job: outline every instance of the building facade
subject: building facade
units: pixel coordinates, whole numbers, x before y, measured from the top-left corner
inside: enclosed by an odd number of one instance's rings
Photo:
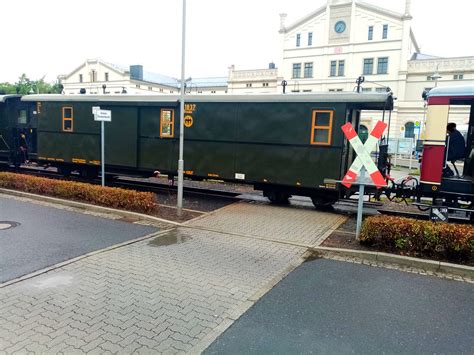
[[[365,80],[361,87],[361,92],[379,92],[392,91],[396,99],[391,118],[391,136],[417,138],[421,135],[425,112],[422,96],[423,91],[440,85],[461,85],[474,82],[474,57],[452,58],[442,58],[421,54],[414,34],[411,28],[413,18],[410,13],[411,0],[406,0],[404,13],[397,13],[364,2],[353,0],[329,0],[325,5],[292,24],[286,25],[286,14],[280,14],[280,29],[281,57],[278,63],[278,72],[265,70],[229,71],[229,92],[253,93],[262,92],[261,85],[263,81],[251,82],[257,78],[263,78],[274,85],[266,89],[274,88],[276,92],[283,92],[282,80],[287,83],[286,93],[337,91],[352,91],[356,89],[356,79],[361,75]],[[461,107],[452,110],[450,120],[462,125],[467,123],[468,115],[467,110]],[[362,123],[369,131],[381,116],[377,113],[363,113]]]
[[[88,59],[69,74],[57,76],[63,87],[63,93],[68,94],[150,94],[176,94],[180,92],[180,80],[165,75],[149,72],[144,70],[142,65],[132,65],[128,67],[123,67],[113,64],[105,62],[99,59]],[[227,77],[215,77],[211,78],[191,78],[186,81],[186,91],[198,94],[211,94],[218,93],[222,94],[227,92]]]
[[[440,58],[421,54],[420,50],[411,27],[410,0],[406,0],[404,14],[391,11],[363,2],[352,0],[329,0],[326,5],[309,14],[304,18],[289,26],[285,24],[286,14],[280,15],[281,57],[280,66],[281,70],[280,75],[288,84],[287,90],[294,92],[325,91],[351,91],[355,89],[355,80],[362,75],[365,79],[361,89],[364,93],[391,90],[397,98],[391,120],[391,131],[397,137],[416,137],[422,126],[425,114],[422,92],[437,85],[460,85],[474,82],[474,57],[456,58]],[[467,123],[468,115],[466,109],[458,108],[451,113],[451,120],[462,125]],[[380,115],[367,113],[362,116],[362,123],[370,130]]]
[[[267,69],[243,70],[236,70],[233,65],[229,68],[228,81],[228,93],[234,94],[274,93],[278,91],[278,86],[281,80],[278,75],[278,70],[274,63],[270,63]]]

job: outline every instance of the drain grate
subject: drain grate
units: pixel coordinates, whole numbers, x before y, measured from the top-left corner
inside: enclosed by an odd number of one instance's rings
[[[0,230],[5,230],[17,227],[20,223],[12,221],[0,221]]]

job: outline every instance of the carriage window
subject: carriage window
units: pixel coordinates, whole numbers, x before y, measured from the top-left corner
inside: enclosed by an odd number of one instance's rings
[[[174,136],[174,110],[168,109],[162,109],[161,111],[160,118],[161,116],[160,123],[160,137],[167,138],[173,138]]]
[[[62,117],[63,127],[62,125],[63,131],[69,132],[72,132],[73,130],[73,108],[71,107],[63,107],[62,110]]]
[[[20,110],[19,113],[18,120],[18,124],[26,124],[27,122],[27,114],[26,110]]]
[[[330,145],[331,143],[332,126],[333,116],[333,110],[313,110],[312,119],[311,144],[314,145]]]

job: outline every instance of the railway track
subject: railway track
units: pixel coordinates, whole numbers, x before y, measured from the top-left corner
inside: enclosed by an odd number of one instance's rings
[[[150,182],[138,180],[135,178],[125,176],[117,178],[116,176],[106,175],[106,185],[109,187],[113,187],[132,188],[141,191],[149,191],[157,193],[177,193],[177,186],[156,182]],[[56,171],[46,170],[39,168],[21,167],[17,169],[8,169],[8,171],[21,173],[41,177],[57,179],[64,179],[79,182],[97,184],[97,185],[101,184],[101,179],[85,179],[76,174],[71,174],[70,176],[66,177]],[[242,194],[243,193],[232,191],[228,191],[217,189],[198,188],[196,187],[184,186],[183,188],[185,192],[189,194],[209,197],[233,199]]]
[[[106,177],[106,185],[110,187],[118,187],[138,190],[141,191],[149,191],[160,194],[177,194],[177,186],[158,182],[152,182],[140,180],[136,178],[126,176],[118,177],[110,175]],[[184,186],[183,189],[186,194],[207,199],[221,199],[240,200],[239,195],[245,195],[245,199],[252,199],[253,194],[256,200],[262,200],[263,197],[258,193],[241,192],[197,187]],[[381,202],[367,201],[364,204],[364,208],[371,212],[367,214],[381,214],[413,218],[423,220],[429,220],[429,212],[417,212],[382,208],[385,205]],[[9,169],[9,171],[15,172],[19,172],[30,175],[58,179],[64,179],[65,177],[56,171],[46,170],[40,168],[24,167],[17,169]],[[353,213],[344,209],[344,207],[353,208],[357,208],[357,200],[347,199],[342,199],[337,202],[338,210],[344,213]],[[73,181],[97,184],[101,183],[101,179],[96,179],[90,180],[82,178],[79,175],[73,174],[66,178],[67,179]],[[448,221],[459,223],[472,223],[469,218],[458,216],[451,214]]]

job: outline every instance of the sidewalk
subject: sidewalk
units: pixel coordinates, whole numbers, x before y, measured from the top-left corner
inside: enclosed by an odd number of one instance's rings
[[[347,218],[340,215],[316,211],[311,207],[285,207],[256,202],[238,202],[178,226],[174,226],[138,241],[112,249],[96,252],[73,262],[13,284],[0,286],[0,352],[79,353],[200,353],[210,346],[228,327],[233,326],[209,348],[210,352],[234,352],[275,349],[292,334],[290,330],[299,331],[300,341],[323,351],[330,349],[331,343],[317,336],[319,348],[308,339],[315,334],[305,330],[306,324],[313,323],[322,327],[333,318],[341,321],[322,335],[331,338],[339,326],[344,328],[343,336],[349,333],[348,327],[357,327],[360,333],[366,330],[371,311],[361,306],[374,306],[379,323],[374,323],[375,330],[392,315],[386,310],[404,311],[404,302],[376,306],[381,295],[393,295],[390,299],[397,300],[397,294],[406,290],[404,283],[392,284],[394,280],[406,278],[404,273],[370,267],[359,272],[356,264],[318,259],[300,266],[308,256],[308,248],[317,246]],[[237,338],[236,347],[225,347],[232,333],[242,325],[269,340],[279,338],[264,346],[255,348],[251,338]],[[414,305],[411,310],[428,309],[422,298],[428,294],[427,302],[437,297],[437,282],[448,282],[436,280],[428,290],[416,295],[417,285],[429,282],[425,276],[409,275],[421,279],[414,282]],[[457,283],[443,288],[455,306],[460,305],[471,314],[472,298],[462,304],[463,296],[455,291],[464,288],[472,295],[472,284]],[[261,300],[270,307],[262,313],[277,317],[256,325],[245,325],[246,317],[253,317],[261,302],[254,304],[271,289],[269,294]],[[307,349],[288,341],[285,349],[291,352]],[[441,322],[446,316],[433,310],[433,317],[425,320]],[[351,306],[356,313],[348,319],[339,316]],[[337,263],[339,271],[328,271],[327,263]],[[273,292],[283,292],[283,298],[273,299]],[[450,310],[443,302],[434,305]],[[403,318],[395,318],[399,324],[403,325]]]
[[[45,352],[137,352],[153,353],[200,352],[252,305],[262,295],[302,262],[307,247],[274,241],[282,238],[291,231],[295,242],[307,245],[317,245],[318,234],[328,234],[343,221],[344,217],[309,210],[240,203],[236,203],[181,227],[175,228],[155,237],[88,257],[38,276],[0,289],[0,350],[9,353],[20,351]],[[265,225],[271,230],[270,239],[265,236]],[[239,211],[241,217],[229,218]]]

